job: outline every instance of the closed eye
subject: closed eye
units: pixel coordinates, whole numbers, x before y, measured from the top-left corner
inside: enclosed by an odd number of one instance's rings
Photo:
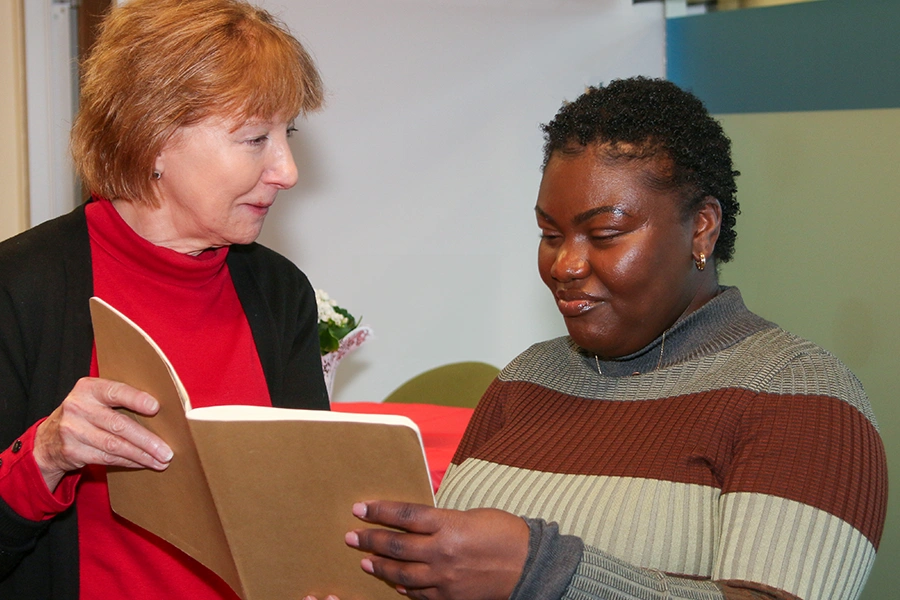
[[[555,231],[541,231],[540,236],[540,242],[543,244],[555,245],[561,240],[563,236],[559,233]]]
[[[603,231],[605,232],[592,232],[589,237],[593,240],[601,241],[612,239],[619,236],[622,232],[615,231],[617,232]]]

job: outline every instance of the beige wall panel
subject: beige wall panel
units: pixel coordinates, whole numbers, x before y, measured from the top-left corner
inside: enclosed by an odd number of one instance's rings
[[[900,309],[900,268],[896,265],[900,252],[900,169],[896,168],[900,149],[900,109],[727,115],[721,121],[733,141],[736,166],[743,174],[738,181],[742,213],[737,220],[738,243],[734,262],[722,268],[723,283],[739,285],[751,310],[827,348],[844,361],[862,381],[870,397],[886,447],[890,473],[900,473],[900,404],[896,399],[900,383]],[[891,477],[887,524],[873,572],[862,599],[888,598],[896,593],[896,572],[900,564],[900,477]]]
[[[0,130],[6,133],[5,143],[0,144],[0,180],[3,184],[3,191],[0,195],[0,241],[28,228],[27,180],[27,146],[25,113],[23,15],[21,0],[0,0]]]

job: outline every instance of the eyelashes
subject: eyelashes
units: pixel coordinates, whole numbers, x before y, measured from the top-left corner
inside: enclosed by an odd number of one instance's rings
[[[246,140],[246,143],[252,146],[262,146],[269,138],[269,134],[263,135]],[[290,138],[298,129],[292,125],[289,125],[286,130],[286,137]]]

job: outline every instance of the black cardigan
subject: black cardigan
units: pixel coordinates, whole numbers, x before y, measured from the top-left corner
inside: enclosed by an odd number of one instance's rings
[[[71,213],[38,226],[0,244],[0,448],[6,448],[32,424],[53,412],[81,377],[89,375],[93,338],[88,301],[93,289],[89,238],[83,205]],[[226,262],[252,332],[273,404],[281,407],[329,409],[320,360],[315,295],[305,275],[284,257],[256,243],[231,247]],[[0,600],[79,600],[78,536],[75,506],[51,520],[39,523],[23,519],[0,499]]]

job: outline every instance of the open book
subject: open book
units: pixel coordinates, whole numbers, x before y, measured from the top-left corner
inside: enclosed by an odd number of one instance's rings
[[[244,600],[298,600],[306,595],[336,594],[343,600],[397,600],[397,591],[360,570],[362,553],[343,544],[344,533],[365,526],[351,515],[351,505],[359,500],[384,499],[433,504],[434,499],[420,434],[415,424],[406,417],[247,406],[222,406],[193,409],[174,369],[158,346],[132,321],[98,298],[90,299],[100,376],[129,384],[156,397],[162,406],[152,419],[128,413],[167,442],[175,453],[171,464],[164,472],[110,468],[108,474],[110,500],[114,512],[173,544],[220,576]]]

